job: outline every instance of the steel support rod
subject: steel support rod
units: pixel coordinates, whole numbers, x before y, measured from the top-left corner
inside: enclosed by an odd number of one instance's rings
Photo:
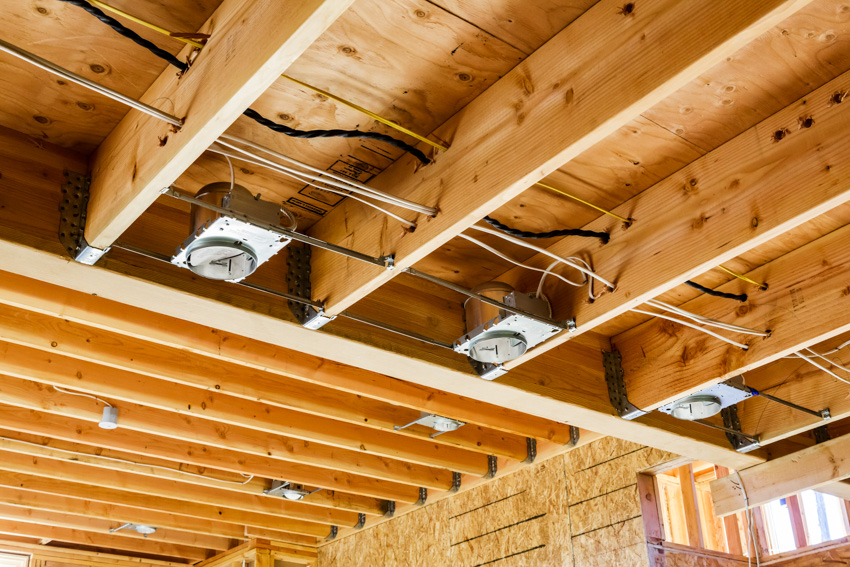
[[[574,325],[569,322],[564,323],[536,315],[479,294],[443,279],[419,271],[413,268],[404,268],[404,272],[447,288],[466,296],[507,311],[516,314],[550,325],[566,330],[570,330],[574,329]]]
[[[129,97],[109,88],[99,84],[23,49],[0,39],[0,50],[23,60],[36,66],[119,102],[178,127],[183,126],[183,120],[140,101]]]
[[[740,431],[712,423],[708,421],[699,419],[693,421],[702,425],[732,434],[740,436],[751,441],[755,443],[759,443],[759,437],[746,434]]]
[[[451,350],[454,350],[452,344],[447,343],[410,331],[398,328],[393,326],[344,311],[339,316],[343,317],[385,330],[397,334],[423,342],[429,344]]]
[[[792,402],[775,397],[769,394],[751,389],[755,395],[760,396],[766,399],[796,410],[822,419],[828,419],[831,417],[829,409],[819,410],[813,410],[797,405]]]
[[[393,256],[374,257],[318,239],[271,224],[255,220],[245,214],[211,204],[196,198],[183,194],[171,187],[163,189],[162,194],[211,210],[215,212],[239,219],[254,226],[277,233],[284,237],[333,252],[368,263],[388,269],[392,267]]]

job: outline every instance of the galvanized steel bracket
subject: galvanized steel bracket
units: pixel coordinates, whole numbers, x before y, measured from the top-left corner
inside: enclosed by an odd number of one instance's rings
[[[327,542],[328,541],[332,541],[337,537],[338,533],[338,527],[334,525],[332,525],[330,529],[330,531],[329,535],[325,538]]]
[[[830,440],[831,436],[826,425],[822,425],[812,430],[816,444],[819,444]]]
[[[394,516],[396,508],[396,501],[386,501],[386,507],[384,515],[385,518],[391,518]]]
[[[488,455],[488,471],[483,478],[490,479],[494,478],[497,472],[497,457],[493,455]]]
[[[461,486],[462,477],[461,473],[457,472],[452,472],[452,485],[448,492],[458,492]]]
[[[427,488],[421,487],[419,489],[419,498],[415,503],[415,505],[423,505],[426,503],[427,499],[428,491],[427,493]]]
[[[287,248],[288,252],[287,259],[287,284],[289,293],[307,300],[311,300],[311,250],[310,246],[294,242],[291,242]],[[336,317],[328,317],[322,309],[317,309],[310,305],[289,300],[288,304],[294,316],[303,327],[315,330],[319,329]]]
[[[366,521],[366,517],[365,513],[360,513],[358,516],[358,522],[354,525],[354,529],[362,529],[365,525]]]
[[[534,462],[536,458],[537,454],[537,443],[536,439],[527,436],[527,458],[521,462],[525,464],[530,464]]]
[[[483,379],[490,381],[494,380],[506,374],[508,370],[504,368],[502,364],[495,365],[490,363],[485,363],[477,361],[467,355],[467,359],[475,372]]]
[[[74,260],[80,263],[93,266],[109,249],[98,249],[88,244],[85,238],[85,229],[89,197],[90,177],[77,173],[65,170],[64,174],[65,180],[61,188],[62,197],[59,206],[60,217],[59,228],[59,241]]]
[[[578,443],[580,439],[580,429],[574,426],[570,426],[570,442],[565,446],[571,447],[575,447]]]
[[[629,402],[624,379],[624,374],[621,363],[622,361],[620,353],[616,352],[608,352],[602,351],[603,364],[610,402],[620,417],[628,420],[632,420],[636,418],[647,414],[648,412],[641,410]]]
[[[737,406],[733,405],[720,410],[724,426],[725,427],[736,431],[740,433],[726,433],[727,438],[734,449],[741,453],[745,453],[760,447],[758,438],[744,434],[741,429],[741,425],[737,413]]]

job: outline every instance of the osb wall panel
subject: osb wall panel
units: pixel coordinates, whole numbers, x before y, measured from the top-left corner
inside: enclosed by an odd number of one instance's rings
[[[612,438],[605,438],[559,457],[531,466],[513,474],[323,547],[319,554],[319,567],[423,566],[482,567],[556,566],[561,567],[648,567],[646,544],[636,482],[638,471],[674,459],[675,455]]]

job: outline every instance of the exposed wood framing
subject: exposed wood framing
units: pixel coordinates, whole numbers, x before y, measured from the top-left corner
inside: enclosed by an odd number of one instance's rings
[[[452,147],[433,164],[411,176],[408,161],[402,159],[373,181],[373,185],[410,199],[437,205],[441,213],[434,219],[424,219],[412,235],[398,227],[388,228],[374,211],[349,200],[310,230],[312,235],[370,253],[395,253],[397,268],[410,266],[577,155],[805,5],[805,0],[761,0],[757,2],[706,2],[683,4],[667,0],[644,1],[639,10],[623,14],[619,0],[603,0],[548,42],[470,104],[438,132],[451,140]],[[317,250],[313,258],[314,296],[327,302],[331,313],[340,313],[390,279],[394,273]],[[688,32],[691,28],[703,30],[696,37]],[[566,49],[574,55],[569,58],[561,57]]]
[[[150,102],[167,100],[172,103],[173,113],[186,119],[179,132],[173,132],[171,126],[147,115],[132,110],[99,147],[92,161],[93,178],[86,230],[87,242],[97,248],[106,249],[154,202],[162,188],[171,185],[280,75],[293,62],[349,7],[353,0],[314,0],[296,3],[267,3],[250,0],[225,0],[201,30],[206,33],[216,31],[215,36],[183,77],[177,77],[174,68],[165,70],[141,99]]]
[[[717,515],[722,516],[743,510],[745,506],[744,490],[751,507],[758,506],[775,499],[790,496],[804,490],[816,488],[850,476],[850,436],[842,436],[756,466],[739,471],[740,481],[737,475],[721,478],[711,483],[712,497]]]

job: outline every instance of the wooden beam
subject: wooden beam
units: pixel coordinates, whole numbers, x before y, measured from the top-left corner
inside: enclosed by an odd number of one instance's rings
[[[617,213],[638,219],[630,228],[614,230],[607,246],[578,237],[567,237],[548,248],[553,254],[591,256],[595,271],[615,284],[617,289],[588,304],[586,292],[566,290],[552,297],[554,311],[559,317],[576,316],[578,333],[587,332],[645,302],[849,200],[850,131],[845,127],[850,119],[850,105],[831,103],[835,91],[850,89],[850,73],[843,74],[613,210]],[[571,339],[576,333],[565,333],[550,340],[510,364],[513,368]],[[518,285],[521,290],[536,283],[538,278],[517,267],[497,279]],[[583,227],[592,230],[610,230],[610,222],[603,217]],[[546,267],[552,259],[539,254],[525,263]],[[798,128],[800,116],[813,117],[811,128]],[[775,142],[773,133],[787,130],[792,133]],[[624,343],[623,337],[615,337],[614,344]],[[696,211],[687,216],[681,211]]]
[[[13,487],[4,486],[0,494],[0,503],[6,506],[13,506],[28,510],[35,510],[58,514],[82,515],[89,518],[107,521],[120,525],[127,522],[134,522],[154,526],[168,530],[179,530],[205,539],[208,544],[218,541],[227,542],[246,538],[244,528],[227,523],[177,516],[167,513],[73,498],[59,495],[17,490]],[[213,549],[219,549],[217,544],[201,546]]]
[[[113,301],[100,297],[3,271],[0,280],[0,304],[33,311],[108,332],[110,336],[118,335],[170,347],[296,380],[303,384],[312,384],[388,404],[441,415],[506,433],[564,444],[570,443],[570,429],[567,425],[437,390],[429,389],[417,384],[321,358],[296,350],[284,348]],[[283,393],[261,387],[266,382],[233,380],[227,374],[216,377],[215,385],[221,392],[276,404],[288,399],[291,392]],[[374,421],[378,411],[369,403],[363,410]],[[399,414],[398,418],[407,424],[412,413]],[[66,337],[55,347],[66,350]],[[92,331],[89,340],[104,336]],[[86,345],[75,340],[74,349]],[[385,416],[387,423],[393,420]]]
[[[326,505],[374,515],[378,504],[368,498],[414,502],[418,499],[418,488],[386,481],[293,462],[282,461],[272,457],[246,453],[205,445],[197,445],[140,431],[131,431],[122,426],[116,430],[105,431],[89,421],[67,418],[60,414],[49,414],[29,409],[2,405],[0,409],[0,427],[23,433],[45,437],[42,444],[48,447],[58,447],[62,441],[82,444],[101,449],[127,452],[143,459],[153,457],[164,459],[179,467],[184,463],[204,468],[227,470],[244,475],[252,475],[263,479],[286,480],[298,484],[329,489],[323,497],[318,492],[311,502],[318,505]],[[353,498],[351,494],[364,495],[367,499]]]
[[[640,408],[649,410],[729,378],[739,375],[850,330],[850,299],[845,292],[847,288],[845,273],[850,267],[850,226],[845,226],[748,273],[751,279],[770,282],[767,290],[750,292],[748,302],[736,308],[726,299],[702,295],[681,306],[684,310],[745,327],[772,331],[768,338],[721,332],[749,346],[744,350],[707,336],[697,330],[659,319],[653,319],[612,339],[622,356],[629,400]],[[724,291],[738,288],[737,282],[731,282],[717,289]]]
[[[328,535],[327,525],[297,520],[293,520],[277,515],[253,513],[212,505],[200,504],[188,501],[184,498],[168,498],[112,488],[96,484],[66,480],[61,481],[33,474],[11,472],[6,469],[16,466],[13,462],[8,467],[0,468],[0,486],[47,494],[57,494],[64,497],[80,499],[103,503],[168,513],[179,517],[183,516],[205,520],[213,520],[241,526],[252,525],[259,527],[274,529],[311,537],[324,537]]]
[[[36,544],[13,542],[11,537],[0,538],[3,545],[3,549],[7,551],[29,555],[38,555],[42,560],[93,567],[137,567],[141,564],[150,567],[182,567],[183,563],[161,559],[131,557],[98,551],[51,546],[44,546]]]
[[[173,132],[171,126],[142,113],[130,111],[98,148],[92,160],[92,185],[85,233],[88,244],[101,249],[107,248],[154,202],[162,188],[171,185],[243,112],[257,98],[349,7],[353,0],[310,0],[299,2],[271,3],[254,0],[225,0],[202,28],[203,32],[212,34],[211,39],[188,71],[179,78],[171,67],[160,76],[142,97],[145,102],[169,100],[174,114],[185,118],[185,122],[178,132]]]
[[[262,433],[236,426],[223,427],[207,420],[197,420],[190,423],[176,414],[124,402],[120,404],[119,412],[120,428],[188,442],[200,449],[205,445],[245,453],[273,460],[307,463],[319,467],[346,471],[415,486],[423,486],[435,489],[448,489],[451,485],[451,472],[443,469],[416,466],[398,461],[347,451],[329,448],[316,444]],[[33,382],[0,375],[0,403],[42,411],[96,424],[100,419],[103,410],[92,401],[58,392]]]
[[[38,524],[68,529],[106,534],[109,530],[117,528],[126,523],[99,519],[79,514],[75,515],[4,505],[0,505],[0,520],[14,521]],[[206,536],[175,530],[169,530],[154,524],[148,524],[157,528],[156,532],[148,535],[146,539],[134,530],[119,530],[113,533],[119,537],[130,537],[139,540],[144,540],[182,545],[203,549],[224,550],[229,549],[231,539],[212,536]],[[138,524],[144,523],[140,520],[134,521]]]
[[[19,535],[37,538],[46,538],[51,540],[110,549],[115,549],[150,555],[181,558],[193,563],[204,559],[208,556],[205,550],[198,548],[161,542],[147,541],[115,536],[111,534],[102,534],[78,530],[32,524],[19,521],[0,520],[0,534]]]
[[[219,394],[215,392],[161,381],[129,372],[40,351],[10,343],[0,342],[0,371],[8,375],[88,392],[99,396],[199,418],[218,424],[227,424],[324,445],[405,461],[427,467],[437,467],[453,471],[483,475],[487,473],[487,456],[454,447],[441,446],[424,439],[415,439],[282,409],[273,411],[263,403]]]
[[[581,340],[571,341],[550,356],[541,356],[494,382],[483,382],[472,375],[465,360],[434,356],[434,352],[417,344],[415,348],[398,348],[398,337],[376,346],[372,330],[354,338],[325,333],[318,336],[286,319],[287,309],[261,295],[247,295],[236,288],[199,280],[133,256],[132,261],[108,256],[96,268],[68,262],[55,236],[59,228],[54,215],[64,168],[77,168],[80,160],[49,144],[0,128],[0,195],[15,195],[0,208],[0,253],[7,259],[6,268],[22,275],[175,318],[206,324],[192,340],[210,349],[219,347],[219,335],[211,330],[216,329],[252,340],[269,344],[256,360],[251,357],[250,340],[235,340],[230,354],[258,363],[287,358],[290,348],[321,358],[332,352],[339,363],[348,364],[417,384],[419,390],[399,389],[407,395],[428,398],[435,389],[493,406],[500,406],[555,422],[567,422],[596,431],[737,469],[763,461],[759,453],[740,454],[733,450],[722,433],[654,414],[629,423],[615,416],[607,398],[601,366],[602,344],[590,345]],[[256,450],[296,458],[294,452],[304,448],[291,442],[285,451],[257,440]],[[355,392],[359,384],[356,373],[345,376],[344,387]],[[319,370],[345,366],[315,358]],[[376,461],[375,477],[385,478],[379,471],[388,472],[387,466]],[[361,455],[356,467],[370,465],[369,455]],[[481,416],[486,415],[486,405],[472,405]],[[372,389],[373,379],[367,375],[360,380]],[[221,439],[214,437],[206,444],[220,446]],[[221,347],[226,352],[232,343],[222,340]],[[113,320],[121,316],[119,310],[110,313]],[[305,458],[314,457],[312,446]],[[345,468],[346,472],[364,472]]]
[[[416,201],[439,206],[440,212],[435,218],[421,218],[416,232],[411,234],[359,204],[344,202],[311,229],[311,235],[370,253],[395,253],[397,269],[411,266],[495,209],[724,59],[801,8],[807,1],[765,0],[743,3],[733,0],[680,3],[673,0],[648,0],[626,14],[619,0],[602,0],[518,65],[460,112],[444,129],[451,133],[451,148],[431,165],[411,174],[410,160],[400,160],[371,182],[373,186]],[[347,308],[390,279],[396,273],[317,250],[313,254],[314,297],[326,301],[333,315]],[[703,30],[695,36],[690,30]]]
[[[716,480],[711,483],[712,496],[716,514],[722,516],[744,510],[744,489],[751,507],[759,506],[775,499],[790,496],[805,490],[814,489],[827,484],[850,477],[850,435],[845,435],[753,467],[739,471],[740,479],[735,475]]]
[[[123,471],[156,478],[173,480],[195,486],[208,487],[255,496],[268,487],[268,480],[264,478],[247,479],[239,475],[234,478],[221,478],[227,474],[213,470],[191,471],[181,463],[151,463],[149,455],[137,456],[106,450],[99,446],[95,448],[50,439],[44,440],[21,439],[21,433],[0,431],[0,449],[24,455],[62,460],[69,460],[95,468]],[[323,490],[311,496],[308,503],[312,506],[319,506],[378,516],[385,514],[386,506],[384,500],[361,498],[344,494],[338,497],[335,492]],[[194,490],[190,485],[186,490]]]
[[[427,439],[428,446],[445,444],[477,452],[524,460],[527,455],[527,438],[473,425],[465,426],[431,440],[427,433],[413,427],[395,433],[394,427],[407,424],[419,418],[421,413],[356,395],[245,367],[234,362],[223,362],[203,356],[67,321],[14,307],[0,306],[0,338],[7,341],[96,363],[178,384],[216,391],[216,394],[234,394],[245,399],[311,415],[305,419],[316,421],[314,416],[330,418],[359,426],[354,429],[368,436],[366,427],[394,433],[419,439]],[[296,414],[284,411],[281,418]]]
[[[247,519],[256,514],[258,518],[273,518],[279,522],[280,530],[286,523],[291,527],[287,530],[308,535],[325,532],[322,525],[355,525],[359,519],[356,513],[311,506],[307,501],[297,502],[260,494],[250,495],[197,486],[188,488],[182,483],[165,479],[156,479],[119,471],[98,470],[94,476],[92,468],[67,458],[63,460],[51,458],[35,458],[0,450],[0,469],[21,474],[36,475],[59,481],[82,483],[155,497],[183,501],[188,506],[199,505],[207,509],[227,510],[235,516],[244,515]]]

